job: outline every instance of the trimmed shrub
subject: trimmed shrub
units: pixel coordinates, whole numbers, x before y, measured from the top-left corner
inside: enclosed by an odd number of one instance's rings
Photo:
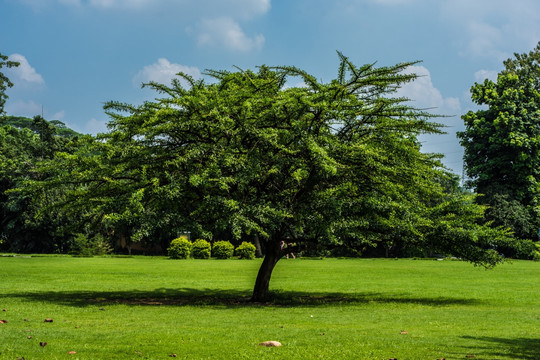
[[[540,261],[540,243],[535,243],[535,249],[532,254],[532,260],[536,261]]]
[[[247,242],[243,242],[238,246],[235,251],[236,255],[241,259],[254,259],[255,257],[256,246],[251,243]]]
[[[213,244],[212,253],[212,254],[215,258],[222,259],[231,259],[234,253],[234,246],[228,241],[218,241]]]
[[[186,259],[190,257],[192,247],[192,243],[183,237],[172,240],[170,245],[168,249],[168,256],[172,259]]]
[[[211,247],[210,243],[203,239],[198,239],[193,243],[192,250],[192,256],[196,259],[209,259],[211,255]]]

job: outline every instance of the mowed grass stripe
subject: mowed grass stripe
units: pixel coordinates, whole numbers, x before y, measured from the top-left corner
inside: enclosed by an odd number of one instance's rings
[[[261,260],[198,260],[174,261],[163,258],[145,258],[1,257],[0,308],[7,310],[0,317],[9,322],[0,325],[0,359],[76,359],[164,359],[173,354],[186,359],[409,359],[465,359],[467,355],[474,355],[476,359],[539,359],[540,302],[538,298],[540,263],[515,261],[488,271],[460,261],[432,261],[369,259],[282,260],[277,265],[271,282],[272,300],[267,304],[247,303]],[[263,348],[256,345],[265,340],[277,340],[284,344],[279,348]],[[53,318],[53,323],[42,322],[46,318]],[[44,348],[39,342],[48,342]]]

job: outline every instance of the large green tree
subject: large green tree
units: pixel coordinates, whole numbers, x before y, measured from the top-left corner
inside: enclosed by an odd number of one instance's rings
[[[272,271],[284,252],[279,243],[286,239],[302,250],[324,246],[359,248],[385,242],[408,243],[459,256],[477,263],[492,265],[501,259],[490,249],[501,234],[476,224],[483,212],[470,198],[445,191],[442,179],[449,176],[441,167],[437,156],[421,153],[418,134],[439,132],[439,125],[431,121],[432,115],[410,107],[405,99],[392,97],[394,91],[417,76],[402,71],[413,64],[404,63],[388,67],[356,66],[341,54],[337,79],[325,83],[295,67],[260,67],[258,71],[209,71],[210,83],[181,74],[170,86],[153,83],[147,85],[162,94],[161,98],[136,106],[115,102],[104,106],[111,117],[110,132],[79,153],[58,155],[46,170],[54,175],[32,186],[47,188],[79,185],[66,192],[65,206],[87,209],[90,217],[99,218],[114,230],[129,229],[134,238],[142,239],[160,231],[187,230],[210,239],[226,235],[236,239],[257,235],[264,247],[265,255],[254,286],[253,300],[260,301],[267,298]],[[299,80],[303,86],[290,87]]]
[[[482,194],[478,199],[481,203],[491,205],[486,217],[497,225],[509,226],[519,238],[536,239],[536,232],[540,225],[540,42],[533,51],[523,54],[515,54],[515,58],[509,59],[504,62],[505,69],[498,74],[497,82],[486,80],[481,84],[475,83],[471,90],[474,103],[487,107],[480,110],[468,112],[463,118],[466,130],[457,134],[465,150],[464,157],[467,175],[471,178],[470,183],[477,193]]]
[[[10,68],[16,67],[20,65],[20,63],[13,61],[8,60],[8,56],[4,55],[0,52],[0,117],[5,113],[4,107],[5,103],[8,98],[7,93],[6,95],[6,90],[14,85],[7,76],[3,74],[1,70],[3,67]]]

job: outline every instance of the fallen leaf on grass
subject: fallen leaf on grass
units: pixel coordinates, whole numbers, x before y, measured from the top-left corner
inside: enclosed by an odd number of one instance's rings
[[[52,324],[53,320],[54,319],[48,318],[43,321],[45,322],[51,322]]]
[[[47,344],[47,342],[40,342],[40,346],[43,347],[45,347]]]
[[[25,360],[25,358],[23,357],[18,357],[15,359],[20,360]]]
[[[68,354],[75,354],[78,352],[74,351],[69,351]]]
[[[169,357],[177,357],[177,354],[170,354]]]
[[[32,336],[27,336],[27,339],[32,339]]]
[[[406,331],[399,331],[401,332],[399,333],[404,335],[409,333]]]

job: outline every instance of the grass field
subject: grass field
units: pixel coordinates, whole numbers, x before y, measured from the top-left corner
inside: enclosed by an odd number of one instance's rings
[[[449,359],[540,359],[540,263],[516,261],[487,271],[458,261],[381,260],[356,259],[283,260],[278,263],[271,282],[273,300],[267,304],[247,303],[260,260],[198,260],[176,261],[160,258],[144,258],[0,257],[0,319],[8,322],[0,324],[0,359],[167,359],[173,354],[182,359]],[[268,340],[279,340],[284,346],[277,348],[260,347],[256,344]],[[48,317],[54,322],[43,322]]]

